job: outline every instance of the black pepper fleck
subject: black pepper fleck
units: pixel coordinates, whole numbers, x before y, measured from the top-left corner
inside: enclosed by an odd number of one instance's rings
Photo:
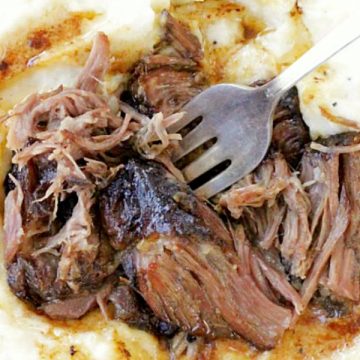
[[[70,348],[69,353],[70,351],[70,356],[74,356],[76,353],[77,352],[74,345],[71,345]]]
[[[336,107],[338,103],[336,102],[335,102],[331,104],[333,105],[331,106]]]

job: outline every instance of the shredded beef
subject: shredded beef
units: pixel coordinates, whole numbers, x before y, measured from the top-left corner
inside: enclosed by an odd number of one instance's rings
[[[95,92],[109,67],[110,51],[110,46],[109,41],[107,37],[104,33],[99,33],[97,37],[96,37],[87,62],[80,75],[77,82],[76,87],[80,89]]]
[[[98,34],[87,62],[74,89],[60,87],[54,91],[44,94],[35,94],[16,107],[9,115],[8,124],[9,128],[8,145],[14,153],[12,167],[5,182],[7,195],[5,206],[5,255],[9,285],[15,295],[32,305],[40,312],[54,319],[77,319],[98,306],[105,317],[113,317],[125,320],[130,324],[166,336],[172,336],[177,330],[177,326],[156,317],[136,291],[136,274],[130,275],[130,258],[117,247],[111,245],[111,240],[96,219],[104,218],[97,203],[97,193],[111,183],[122,166],[120,161],[127,158],[130,146],[126,141],[145,123],[151,127],[152,121],[129,108],[124,110],[125,115],[114,113],[102,96],[96,93],[109,63],[109,42],[104,34]],[[167,124],[171,124],[180,115],[174,115],[171,119],[163,118],[165,124],[161,131],[161,140],[170,141],[164,138]],[[158,141],[150,136],[149,141]],[[131,241],[136,244],[136,237]]]
[[[335,217],[339,207],[339,190],[342,184],[343,190],[349,202],[349,219],[342,222],[348,221],[349,226],[344,231],[342,235],[337,241],[329,261],[329,270],[324,272],[322,284],[333,292],[338,298],[359,301],[359,263],[357,234],[359,230],[359,224],[358,177],[358,152],[352,152],[344,154],[330,153],[320,153],[308,150],[305,154],[302,161],[302,181],[310,183],[308,191],[312,204],[312,229],[314,245],[314,254],[322,253],[326,241],[334,226]],[[324,146],[338,147],[356,145],[358,141],[356,136],[352,134],[345,134],[329,138],[324,142]]]
[[[303,278],[311,264],[308,256],[311,243],[311,236],[309,226],[308,215],[310,211],[310,202],[299,180],[291,171],[282,154],[277,154],[265,160],[252,174],[242,179],[229,190],[220,196],[219,204],[229,210],[232,216],[240,220],[253,243],[266,250],[273,248],[280,251],[283,261],[287,263],[291,274]]]
[[[279,272],[297,277],[292,280],[296,287],[302,287],[302,302],[305,307],[318,289],[325,289],[334,298],[347,304],[349,300],[359,302],[359,258],[358,235],[359,227],[358,170],[358,152],[356,147],[359,141],[355,134],[344,134],[329,138],[321,144],[326,153],[308,149],[303,153],[300,165],[300,174],[292,174],[288,165],[279,155],[271,157],[264,161],[259,168],[238,183],[220,197],[220,204],[231,212],[231,215],[243,224],[245,231],[251,241],[268,258],[274,258]],[[274,192],[272,184],[279,184],[283,181],[283,186]],[[258,275],[258,281],[265,291],[266,285]],[[297,278],[303,279],[300,283]]]
[[[282,333],[291,323],[292,311],[267,297],[258,286],[246,264],[251,256],[251,250],[245,255],[237,256],[233,249],[232,238],[218,217],[192,194],[187,186],[174,179],[159,164],[134,160],[130,160],[113,181],[100,195],[101,211],[103,215],[103,225],[115,248],[122,249],[135,240],[136,245],[132,252],[133,264],[128,262],[128,273],[136,273],[136,282],[145,300],[154,313],[162,320],[175,324],[183,330],[192,334],[211,337],[241,335],[260,347],[267,348],[272,347]],[[301,307],[299,296],[282,275],[277,276],[272,291],[294,301]],[[271,266],[262,259],[261,266]],[[272,313],[271,320],[267,314]]]

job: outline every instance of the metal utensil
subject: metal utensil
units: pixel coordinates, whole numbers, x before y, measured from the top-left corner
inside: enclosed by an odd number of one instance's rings
[[[198,95],[187,104],[183,110],[186,114],[182,120],[170,128],[170,131],[178,131],[188,125],[195,119],[201,117],[203,121],[183,138],[174,154],[173,161],[177,161],[211,139],[216,138],[216,143],[195,160],[182,170],[187,182],[191,182],[211,169],[227,160],[232,162],[225,170],[195,190],[196,194],[204,198],[209,198],[228,187],[257,167],[267,153],[271,141],[273,124],[273,112],[281,96],[307,74],[355,40],[360,37],[360,17],[355,17],[348,20],[337,27],[277,77],[263,86],[255,88],[241,86],[230,84],[223,84],[212,86]]]

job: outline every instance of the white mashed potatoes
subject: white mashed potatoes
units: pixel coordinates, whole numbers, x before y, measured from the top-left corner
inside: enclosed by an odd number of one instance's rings
[[[311,130],[312,137],[323,137],[350,130],[360,131],[360,125],[360,42],[357,41],[332,59],[325,65],[302,81],[298,86],[301,98],[301,108],[304,118]],[[360,2],[356,0],[300,0],[299,4],[303,10],[303,20],[315,43],[334,27],[352,16],[360,18]],[[342,126],[338,123],[348,123],[350,126]]]
[[[62,18],[66,19],[70,14],[85,14],[85,19],[81,24],[80,33],[69,41],[59,46],[53,46],[48,50],[42,52],[40,56],[32,60],[31,64],[25,72],[25,76],[19,76],[11,83],[1,87],[0,96],[0,106],[6,108],[17,103],[30,93],[36,91],[46,91],[61,84],[72,86],[81,67],[74,51],[86,43],[90,43],[92,38],[97,31],[104,31],[110,38],[113,53],[132,50],[147,51],[151,49],[157,38],[154,9],[169,6],[168,1],[160,0],[134,0],[128,1],[100,0],[15,0],[7,3],[6,10],[0,17],[0,56],[6,57],[7,46],[14,46],[17,37],[29,32],[32,28],[59,22]]]
[[[53,46],[31,61],[31,66],[25,67],[21,73],[0,83],[0,112],[4,112],[33,92],[49,90],[61,84],[72,86],[85,58],[76,51],[88,47],[94,34],[100,30],[105,32],[110,38],[113,53],[119,56],[136,56],[150,50],[159,37],[159,30],[155,13],[170,6],[170,0],[11,0],[6,2],[5,11],[0,12],[0,62],[6,58],[8,48],[15,46],[18,37],[36,27],[53,23],[66,18],[72,13],[87,14],[74,37],[64,44]],[[360,0],[264,0],[236,0],[262,23],[263,30],[244,45],[241,40],[244,36],[240,18],[235,17],[221,18],[213,21],[204,32],[193,29],[202,42],[209,41],[216,47],[231,47],[222,70],[225,80],[246,84],[274,77],[340,21],[355,11],[360,11]],[[96,312],[80,322],[56,323],[34,314],[10,293],[6,283],[5,269],[0,264],[0,360],[77,359],[105,360],[133,358],[138,359],[166,359],[167,355],[156,339],[140,331],[130,329],[125,325],[116,321],[105,323]],[[299,85],[302,112],[313,137],[326,136],[351,129],[360,129],[360,42],[336,57],[320,69],[303,80]],[[106,79],[106,87],[110,91],[121,85],[127,76],[120,72]],[[358,354],[353,347],[340,354],[341,359],[356,359]],[[353,125],[350,129],[335,123],[334,119],[349,119]],[[230,353],[219,358],[237,359],[244,358]],[[177,4],[191,3],[193,0],[176,0]],[[1,145],[0,158],[5,160],[4,149]],[[302,10],[294,13],[295,4]],[[0,142],[4,145],[4,136],[2,132]],[[0,173],[6,171],[3,165]],[[269,358],[267,353],[261,358]]]

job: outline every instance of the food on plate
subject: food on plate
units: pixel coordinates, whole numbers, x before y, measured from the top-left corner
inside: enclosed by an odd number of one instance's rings
[[[272,145],[266,157],[256,170],[208,202],[196,197],[180,172],[187,160],[173,164],[171,156],[181,138],[181,133],[170,133],[169,127],[181,119],[183,105],[215,81],[209,70],[207,41],[166,10],[159,15],[160,37],[152,51],[148,51],[132,64],[124,81],[109,87],[109,74],[117,80],[110,38],[103,32],[96,33],[86,62],[70,86],[60,84],[51,90],[35,92],[14,106],[3,118],[7,128],[7,146],[11,151],[11,166],[5,179],[4,226],[4,261],[8,285],[14,295],[33,313],[45,318],[52,324],[80,324],[95,313],[100,312],[106,328],[122,322],[155,336],[174,358],[203,356],[217,341],[227,339],[234,344],[248,343],[259,351],[281,348],[281,343],[305,316],[320,314],[323,319],[355,314],[360,297],[359,261],[360,205],[359,193],[360,161],[360,136],[353,132],[347,132],[312,141],[311,131],[304,121],[301,106],[301,95],[294,87],[282,98],[275,112]],[[229,22],[238,8],[232,2],[227,13]],[[264,78],[251,84],[255,86],[270,79]],[[199,156],[204,148],[199,148],[191,156]],[[70,354],[77,352],[72,344]]]
[[[49,93],[36,94],[14,108],[8,119],[8,145],[14,153],[12,160],[13,167],[8,176],[5,204],[5,260],[10,288],[18,297],[30,303],[43,313],[54,319],[78,319],[98,305],[107,318],[113,305],[114,315],[146,328],[168,334],[179,329],[193,335],[208,337],[229,337],[240,335],[262,348],[271,348],[291,322],[293,315],[291,309],[266,296],[253,279],[251,266],[272,267],[259,255],[253,254],[244,235],[232,235],[215,213],[160,164],[132,159],[133,154],[126,141],[138,135],[137,143],[148,134],[140,129],[144,125],[147,130],[152,124],[160,142],[168,142],[166,130],[155,116],[151,119],[128,112],[115,114],[108,103],[95,92],[108,66],[109,42],[105,35],[101,33],[95,38],[93,48],[74,89],[59,88]],[[278,296],[291,301],[298,312],[302,307],[300,297],[284,276],[271,268],[274,279],[269,280]],[[169,27],[185,43],[175,44],[173,48],[185,48],[190,37],[187,28]],[[137,293],[146,301],[146,309],[136,305],[140,300]],[[176,21],[166,12],[167,21],[174,25]],[[199,54],[200,44],[196,41],[195,48]],[[95,217],[101,218],[101,222],[94,222]],[[180,86],[173,90],[184,91]],[[236,252],[234,246],[235,237],[237,242]]]

